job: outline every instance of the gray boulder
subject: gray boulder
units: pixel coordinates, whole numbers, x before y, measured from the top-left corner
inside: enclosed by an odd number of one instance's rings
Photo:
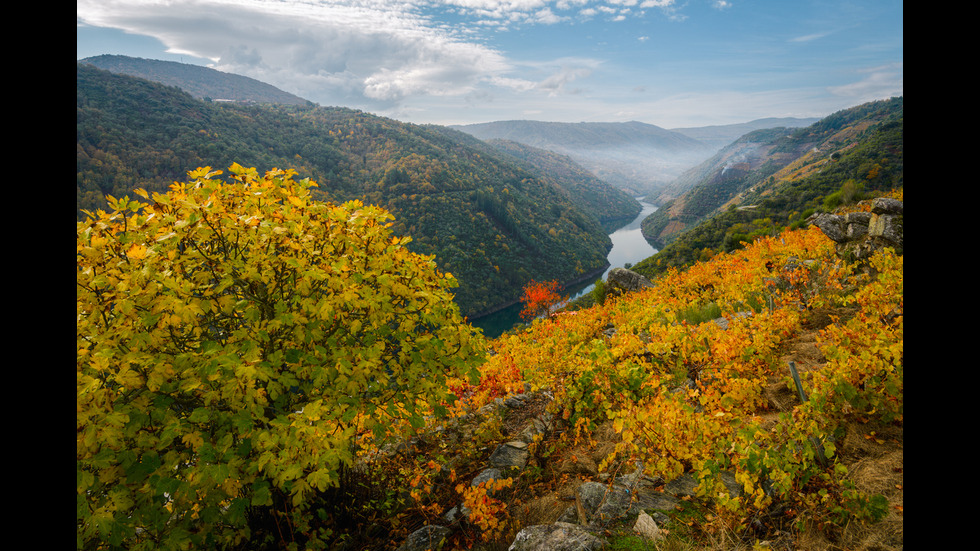
[[[642,289],[655,286],[647,278],[631,270],[624,268],[613,268],[608,274],[606,282],[606,293],[614,296],[633,292]]]
[[[521,469],[525,467],[530,456],[526,443],[522,441],[512,441],[500,445],[490,456],[489,461],[491,466],[500,468],[515,467]]]
[[[449,528],[437,525],[427,525],[410,534],[406,541],[398,548],[398,551],[437,551],[443,548],[446,539],[451,532]]]
[[[508,551],[589,551],[602,549],[606,541],[594,534],[584,527],[569,523],[557,522],[553,524],[530,526],[521,530],[516,536]]]
[[[822,213],[815,215],[808,219],[809,223],[816,226],[830,239],[836,243],[837,253],[840,257],[851,258],[860,261],[867,259],[881,248],[890,247],[901,253],[904,246],[904,206],[902,202],[889,198],[876,198],[870,202],[870,212],[862,211],[838,215]]]

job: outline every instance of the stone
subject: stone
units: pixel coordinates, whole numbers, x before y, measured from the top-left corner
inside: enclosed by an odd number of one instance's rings
[[[427,525],[410,534],[404,543],[398,549],[398,551],[436,551],[442,549],[446,539],[451,532],[449,528],[437,525]]]
[[[868,232],[868,226],[873,214],[866,212],[853,212],[845,215],[845,221],[846,229],[845,238],[849,240],[854,240],[863,238]]]
[[[664,489],[665,492],[678,496],[690,496],[692,497],[696,495],[697,482],[690,474],[685,474],[665,484]]]
[[[528,401],[530,397],[525,394],[516,394],[509,397],[504,400],[504,405],[512,409],[520,408]]]
[[[557,522],[553,524],[529,526],[518,532],[508,551],[598,551],[606,544],[605,540],[592,533],[584,527],[569,523]]]
[[[830,239],[837,244],[837,253],[840,257],[863,261],[870,257],[878,250],[884,247],[891,247],[899,251],[903,251],[904,241],[904,206],[902,202],[889,198],[876,198],[870,202],[870,212],[862,211],[848,213],[843,215],[817,214],[808,219],[809,223],[815,225]]]
[[[890,245],[899,247],[903,247],[903,229],[901,224],[895,216],[874,214],[871,218],[867,233],[872,237],[880,238]]]
[[[902,215],[904,211],[904,206],[902,202],[892,198],[877,198],[872,201],[872,213],[879,214],[885,214]]]
[[[597,482],[585,482],[579,488],[579,499],[592,524],[605,524],[626,515],[633,506],[629,488],[616,484],[610,485]]]
[[[827,214],[821,213],[810,219],[810,222],[818,227],[828,238],[837,243],[843,242],[846,238],[846,228],[844,224],[844,218],[837,215]]]
[[[490,455],[489,462],[491,466],[503,468],[512,467],[523,469],[526,465],[530,455],[527,449],[527,443],[519,441],[511,441],[501,445]]]
[[[614,268],[608,273],[606,284],[606,290],[607,294],[617,295],[627,293],[654,286],[647,278],[631,270],[623,268]]]
[[[633,527],[634,532],[638,534],[642,537],[648,540],[655,541],[663,538],[664,536],[654,519],[645,512],[641,512],[638,516],[636,522]]]

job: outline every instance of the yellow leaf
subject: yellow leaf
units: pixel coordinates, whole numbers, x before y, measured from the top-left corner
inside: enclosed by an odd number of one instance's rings
[[[185,445],[189,445],[196,451],[203,443],[203,439],[199,433],[188,433],[182,437],[182,441]]]
[[[127,257],[133,260],[138,260],[143,259],[146,255],[147,250],[145,246],[138,244],[133,243],[129,249],[126,253]]]

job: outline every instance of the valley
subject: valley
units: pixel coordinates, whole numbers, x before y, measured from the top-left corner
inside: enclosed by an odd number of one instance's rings
[[[596,278],[604,281],[610,270],[617,267],[625,267],[653,256],[658,251],[642,236],[641,221],[658,209],[655,205],[641,201],[642,211],[630,222],[613,230],[609,235],[612,245],[607,257],[608,265],[602,273],[596,274],[595,278],[567,286],[562,291],[562,295],[567,295],[570,301],[577,299],[591,292]],[[474,326],[482,329],[487,338],[494,338],[518,324],[525,322],[520,315],[522,304],[515,303],[489,315],[470,320]]]
[[[356,199],[385,206],[394,216],[395,231],[413,238],[413,251],[434,255],[440,267],[458,277],[457,300],[464,314],[477,318],[516,301],[521,287],[533,280],[558,280],[568,285],[603,267],[610,250],[609,225],[634,218],[641,209],[634,196],[660,191],[675,173],[709,157],[723,139],[761,123],[700,129],[705,142],[698,141],[698,129],[667,130],[643,123],[565,124],[518,121],[455,128],[406,124],[350,109],[321,107],[276,92],[260,82],[199,67],[114,56],[101,56],[79,62],[78,85],[77,209],[91,210],[105,207],[104,195],[128,196],[137,185],[160,191],[201,165],[222,170],[235,163],[264,170],[284,166],[318,182],[317,196],[337,203]],[[215,102],[225,97],[238,98],[237,102]],[[787,124],[803,124],[804,120],[780,120]]]
[[[346,107],[324,107],[278,92],[255,80],[130,59],[96,58],[77,62],[76,210],[77,542],[79,548],[361,549],[365,550],[514,549],[544,533],[570,530],[572,547],[596,549],[870,549],[900,551],[903,545],[904,300],[903,281],[903,98],[864,103],[817,120],[768,118],[737,125],[668,130],[640,122],[575,124],[510,121],[456,127],[411,124]],[[580,301],[573,310],[520,323],[522,290],[530,283],[555,280]],[[623,294],[589,293],[594,283],[624,265],[654,283]],[[640,538],[632,527],[644,516],[662,529],[660,543]]]

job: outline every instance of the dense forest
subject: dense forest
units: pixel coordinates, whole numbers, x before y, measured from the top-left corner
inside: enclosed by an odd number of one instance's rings
[[[508,140],[491,139],[486,142],[496,149],[519,159],[531,169],[543,169],[545,173],[559,176],[564,183],[563,187],[569,195],[584,211],[598,219],[610,232],[626,221],[632,220],[641,210],[640,204],[622,189],[610,186],[566,156],[558,153]]]
[[[593,212],[604,212],[609,219],[636,215],[637,204],[611,192],[612,202],[584,205],[574,186],[560,171],[545,172],[465,134],[442,127],[412,125],[345,108],[205,102],[177,88],[108,72],[80,62],[77,68],[77,213],[105,207],[105,196],[129,196],[135,187],[164,192],[173,181],[185,181],[187,172],[203,166],[224,169],[235,163],[265,171],[274,168],[290,169],[317,182],[316,199],[337,203],[355,199],[384,207],[394,214],[394,233],[412,238],[412,252],[434,255],[440,268],[455,275],[460,283],[455,296],[464,314],[474,317],[517,299],[523,285],[532,280],[572,281],[604,268],[610,241]]]
[[[808,127],[793,130],[775,129],[751,133],[691,172],[700,176],[700,181],[680,197],[666,203],[643,223],[644,235],[662,246],[659,253],[632,268],[651,277],[670,267],[686,266],[720,252],[727,252],[741,247],[760,236],[776,235],[787,227],[800,227],[816,210],[831,210],[843,204],[857,201],[869,194],[903,187],[903,97],[869,103],[835,113]],[[744,151],[747,144],[752,146],[753,154],[734,164],[724,154],[740,148]]]

